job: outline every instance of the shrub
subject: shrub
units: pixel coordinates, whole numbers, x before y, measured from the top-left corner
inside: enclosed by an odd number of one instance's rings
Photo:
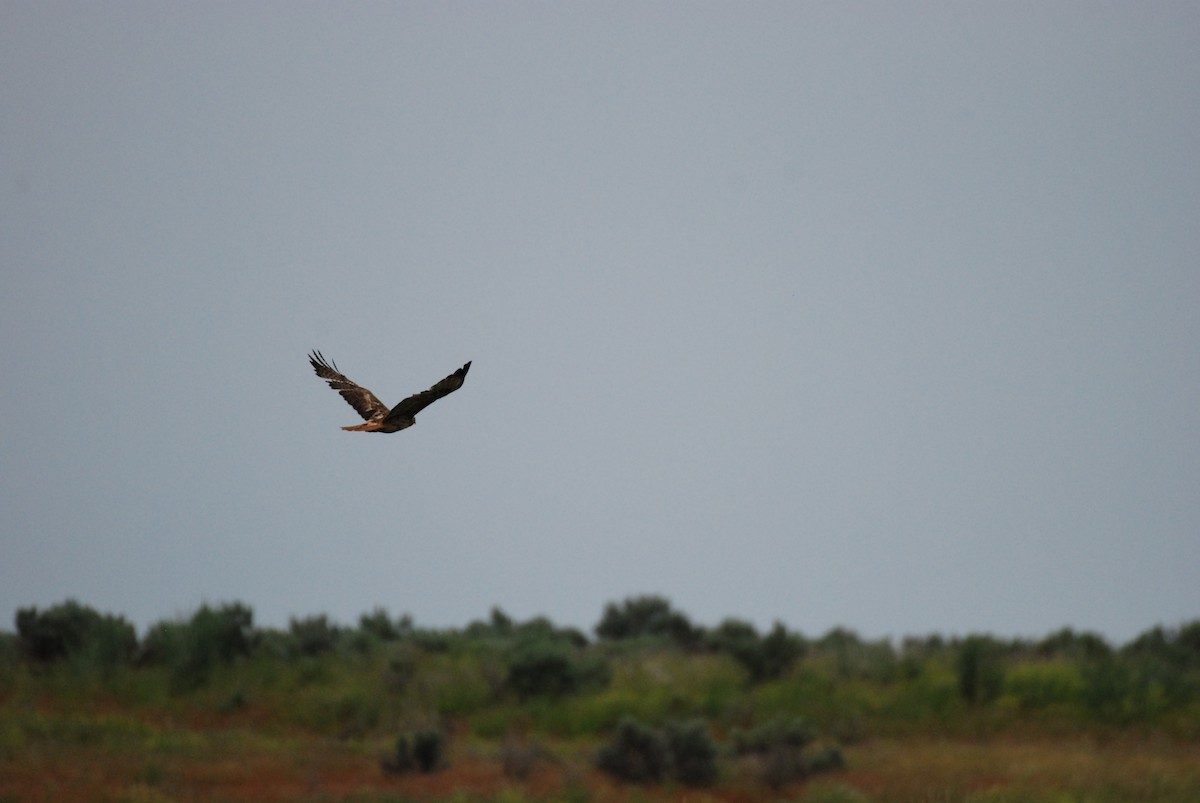
[[[805,648],[803,640],[798,636],[788,633],[781,623],[777,623],[766,637],[760,637],[753,625],[738,619],[727,619],[708,636],[708,643],[715,650],[729,654],[748,671],[752,684],[780,677],[803,655]]]
[[[336,643],[339,633],[338,628],[330,624],[326,616],[324,614],[317,616],[312,616],[301,619],[289,618],[289,631],[294,639],[296,648],[301,656],[315,657],[332,650]]]
[[[541,639],[518,645],[508,660],[507,685],[522,698],[542,695],[557,696],[573,691],[578,683],[570,648],[562,642]]]
[[[788,632],[782,623],[776,622],[771,631],[761,641],[762,667],[760,679],[772,679],[784,675],[805,653],[807,648],[804,640],[801,636]]]
[[[359,621],[359,628],[362,633],[380,641],[392,641],[399,638],[400,631],[383,608],[377,607],[369,614],[361,614]]]
[[[143,663],[166,665],[170,667],[172,687],[177,691],[187,691],[203,685],[217,666],[230,663],[249,654],[254,636],[252,610],[245,605],[234,602],[215,609],[205,604],[187,622],[169,621],[156,623],[148,632],[141,649],[139,661]]]
[[[573,644],[564,637],[542,635],[524,639],[514,647],[508,658],[505,684],[523,700],[538,696],[557,697],[575,692],[587,686],[602,686],[608,682],[610,674],[607,662],[598,656],[581,656]]]
[[[702,720],[692,720],[684,723],[671,722],[667,724],[664,734],[670,761],[670,770],[673,777],[688,786],[703,786],[711,784],[717,778],[717,745]]]
[[[1009,670],[1004,681],[1005,691],[1016,698],[1023,709],[1038,709],[1057,704],[1070,704],[1078,702],[1082,697],[1084,690],[1084,680],[1079,667],[1060,660],[1046,662],[1022,663]]]
[[[602,638],[617,640],[645,637],[665,638],[685,648],[696,647],[703,640],[703,630],[693,625],[683,614],[673,610],[669,601],[659,596],[641,596],[626,599],[619,606],[612,603],[607,605],[602,618],[595,628],[595,632]]]
[[[733,734],[734,748],[735,752],[740,755],[755,753],[764,754],[779,746],[800,751],[816,738],[817,732],[812,726],[802,719],[777,717],[749,731],[735,730]]]
[[[600,749],[597,758],[597,767],[621,780],[638,783],[660,781],[668,777],[690,786],[710,785],[717,777],[717,746],[703,721],[669,722],[661,732],[645,725],[633,718],[626,717],[620,722],[612,741]]]
[[[1064,628],[1040,640],[1034,647],[1038,655],[1048,658],[1059,658],[1076,661],[1108,658],[1112,653],[1112,649],[1100,635],[1091,632],[1077,633],[1070,628]]]
[[[806,750],[818,734],[807,722],[799,719],[788,719],[780,717],[763,724],[750,731],[734,731],[733,738],[735,752],[739,755],[753,755],[760,759],[761,780],[774,791],[814,773],[840,768],[843,764],[840,748],[831,745],[815,752]]]
[[[1000,645],[988,636],[977,636],[973,635],[966,638],[960,645],[957,662],[960,693],[964,700],[973,705],[990,702],[997,697],[1001,688],[1003,677],[1000,659]]]
[[[398,737],[392,751],[381,759],[381,767],[384,772],[390,774],[401,774],[417,771],[424,773],[430,773],[443,767],[444,737],[441,731],[429,729],[417,731],[410,734],[403,734]]]
[[[36,607],[18,609],[15,620],[22,653],[28,658],[39,663],[48,663],[69,658],[106,670],[132,661],[137,649],[136,631],[124,618],[101,614],[73,600],[67,600],[40,613]]]
[[[621,780],[631,782],[657,782],[665,777],[668,767],[668,754],[666,742],[661,734],[632,718],[625,718],[619,723],[612,741],[600,749],[596,761],[598,768]]]

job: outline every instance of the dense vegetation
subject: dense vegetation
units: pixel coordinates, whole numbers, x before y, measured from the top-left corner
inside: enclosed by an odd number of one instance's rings
[[[1200,619],[1174,629],[1153,628],[1124,646],[1112,646],[1098,635],[1065,629],[1038,640],[1012,640],[983,635],[868,641],[843,628],[812,639],[777,624],[765,634],[749,623],[730,618],[714,627],[698,626],[660,597],[646,596],[609,604],[591,637],[540,618],[518,623],[498,609],[461,629],[429,630],[379,609],[361,616],[356,626],[335,625],[324,616],[293,619],[286,630],[255,627],[251,608],[239,602],[202,607],[189,617],[158,622],[139,639],[130,623],[73,601],[16,612],[16,633],[0,633],[0,766],[17,766],[30,747],[110,739],[141,745],[162,737],[162,723],[184,722],[271,737],[306,734],[362,747],[380,775],[435,773],[453,765],[455,755],[492,746],[506,776],[520,782],[539,766],[562,763],[566,751],[585,756],[590,769],[631,785],[709,787],[737,778],[775,791],[845,766],[844,751],[868,739],[1145,735],[1189,743],[1200,741]]]

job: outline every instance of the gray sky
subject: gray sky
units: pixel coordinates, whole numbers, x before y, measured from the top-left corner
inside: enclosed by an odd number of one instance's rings
[[[0,615],[73,597],[144,626],[212,602],[244,600],[264,626],[322,612],[346,624],[378,605],[431,626],[463,625],[492,608],[590,629],[607,603],[635,593],[661,594],[701,625],[734,616],[817,635],[838,624],[870,637],[973,632],[1039,636],[1066,625],[1123,641],[1152,626],[1200,617],[1200,12],[1194,3],[409,3],[35,3],[0,4],[0,584]],[[416,428],[391,436],[340,432],[359,418],[306,365],[314,347],[390,404],[474,360],[465,388],[421,413]]]

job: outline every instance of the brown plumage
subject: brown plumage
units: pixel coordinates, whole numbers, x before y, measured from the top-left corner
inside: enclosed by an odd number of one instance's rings
[[[356,384],[338,371],[335,363],[326,360],[318,350],[309,354],[309,361],[318,377],[323,379],[353,407],[366,422],[359,425],[342,427],[342,430],[392,433],[414,425],[416,414],[437,400],[460,388],[471,365],[469,360],[464,366],[426,390],[413,395],[389,409],[369,390]]]

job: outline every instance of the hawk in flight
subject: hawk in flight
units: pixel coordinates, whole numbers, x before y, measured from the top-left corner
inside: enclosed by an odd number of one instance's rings
[[[385,405],[369,390],[356,384],[338,371],[335,363],[326,360],[318,350],[309,354],[309,360],[317,376],[323,379],[353,407],[367,423],[342,427],[342,430],[393,433],[414,425],[416,414],[437,400],[460,388],[471,365],[470,361],[453,373],[438,382],[428,389],[410,396],[390,409]]]

